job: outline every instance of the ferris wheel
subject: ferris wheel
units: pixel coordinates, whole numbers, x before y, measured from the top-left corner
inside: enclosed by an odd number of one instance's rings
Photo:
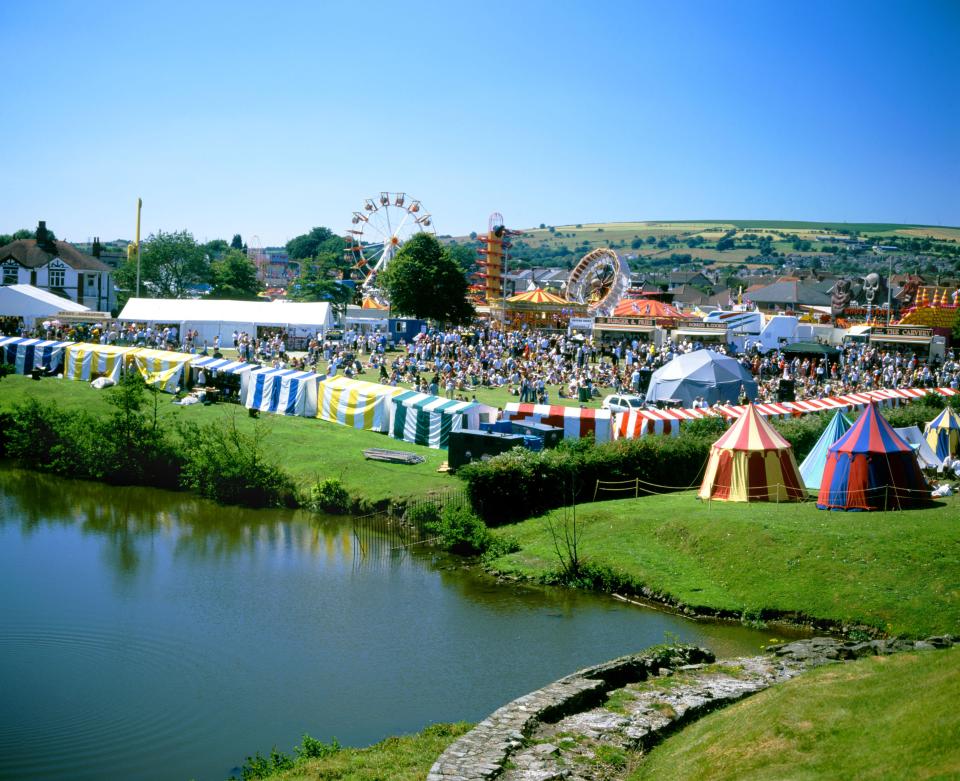
[[[416,234],[422,232],[435,233],[432,216],[424,207],[420,201],[409,197],[406,193],[381,192],[379,197],[365,200],[360,210],[352,212],[351,226],[348,230],[346,251],[354,269],[364,274],[363,288],[366,293],[373,293],[376,289],[376,277],[390,262],[406,241]]]
[[[589,312],[593,315],[605,316],[610,314],[626,293],[630,286],[630,271],[625,261],[611,248],[598,248],[583,256],[571,273],[568,279],[566,293],[568,300],[587,305]]]

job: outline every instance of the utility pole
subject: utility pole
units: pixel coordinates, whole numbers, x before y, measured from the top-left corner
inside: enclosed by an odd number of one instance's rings
[[[141,217],[142,199],[138,197],[137,212],[136,235],[135,241],[137,260],[136,296],[136,297],[140,298],[141,258],[140,233]]]

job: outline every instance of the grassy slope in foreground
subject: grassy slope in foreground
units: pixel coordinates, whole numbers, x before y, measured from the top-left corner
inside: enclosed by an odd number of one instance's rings
[[[960,774],[960,711],[955,707],[960,694],[960,648],[873,658],[820,668],[704,718],[671,737],[644,759],[629,781],[673,779],[712,781],[743,779],[820,779],[957,778]]]
[[[304,485],[312,485],[318,478],[339,477],[351,494],[375,502],[397,497],[423,495],[431,490],[462,486],[453,476],[436,472],[438,465],[447,458],[446,452],[398,441],[376,432],[362,431],[314,419],[264,414],[256,421],[248,417],[246,409],[233,404],[173,406],[171,394],[159,394],[159,413],[162,424],[173,430],[179,420],[189,420],[201,425],[212,423],[228,426],[232,420],[242,432],[251,433],[259,422],[268,433],[264,441],[264,449]],[[114,410],[107,402],[111,390],[97,391],[87,383],[51,378],[37,382],[19,374],[0,381],[0,410],[7,410],[29,398],[58,405],[62,410],[81,409],[95,415],[107,415]],[[426,459],[423,464],[410,466],[365,460],[362,450],[375,447],[415,452]]]
[[[634,582],[698,608],[753,612],[766,609],[846,623],[865,623],[891,633],[917,636],[960,631],[960,543],[957,538],[960,498],[952,497],[924,510],[878,513],[819,512],[813,504],[701,503],[691,492],[580,505],[577,520],[586,523],[580,553],[588,562],[610,568]],[[522,549],[491,563],[500,572],[538,577],[557,570],[557,556],[544,518],[534,518],[499,531],[517,539]]]
[[[452,724],[434,724],[415,734],[388,738],[368,748],[345,748],[328,757],[302,760],[292,769],[259,776],[280,781],[315,781],[319,779],[337,779],[343,781],[419,781],[425,777],[438,756],[456,739],[470,729],[472,725],[461,722]]]

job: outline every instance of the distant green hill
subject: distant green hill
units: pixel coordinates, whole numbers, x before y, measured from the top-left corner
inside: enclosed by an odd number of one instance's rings
[[[570,268],[586,253],[599,247],[609,247],[627,256],[634,267],[660,266],[669,267],[695,263],[733,265],[772,262],[771,254],[819,254],[825,252],[853,253],[872,252],[856,247],[849,249],[852,239],[859,238],[870,244],[893,245],[904,251],[960,258],[960,228],[911,224],[822,222],[778,220],[680,220],[632,222],[586,223],[537,227],[521,230],[513,239],[512,257],[518,266],[557,266]],[[460,244],[474,245],[473,238],[463,236],[447,239]]]

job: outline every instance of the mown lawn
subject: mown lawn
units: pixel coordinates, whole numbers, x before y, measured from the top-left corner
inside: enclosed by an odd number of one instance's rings
[[[646,586],[693,607],[741,612],[753,617],[765,611],[797,614],[849,624],[866,624],[892,634],[921,635],[960,631],[960,497],[951,497],[922,510],[878,513],[849,513],[818,511],[814,504],[701,503],[692,492],[579,505],[576,520],[585,525],[579,553],[587,562],[615,570],[636,586]],[[520,550],[491,562],[500,572],[536,577],[548,576],[558,569],[558,559],[546,521],[542,516],[496,530],[519,541]],[[552,515],[562,519],[562,509]]]
[[[461,483],[453,476],[435,471],[447,457],[446,451],[427,448],[396,440],[375,432],[357,430],[314,419],[263,414],[257,419],[249,418],[246,409],[234,404],[178,406],[171,403],[173,396],[160,393],[158,413],[164,425],[174,430],[179,421],[192,421],[199,424],[235,425],[248,434],[259,425],[266,434],[264,444],[265,450],[305,486],[312,485],[318,478],[339,477],[351,494],[376,502],[396,497],[421,496],[438,489],[461,488]],[[0,410],[9,409],[28,398],[57,404],[63,409],[81,409],[94,414],[108,414],[112,409],[107,402],[111,390],[97,391],[87,383],[51,378],[37,382],[19,374],[0,381]],[[417,453],[425,458],[424,464],[410,466],[365,460],[362,450],[373,447],[400,450]]]
[[[628,781],[679,779],[686,781],[772,781],[818,779],[943,779],[960,777],[960,711],[956,706],[960,693],[960,648],[873,658],[820,668],[704,718],[671,737],[645,757]]]

